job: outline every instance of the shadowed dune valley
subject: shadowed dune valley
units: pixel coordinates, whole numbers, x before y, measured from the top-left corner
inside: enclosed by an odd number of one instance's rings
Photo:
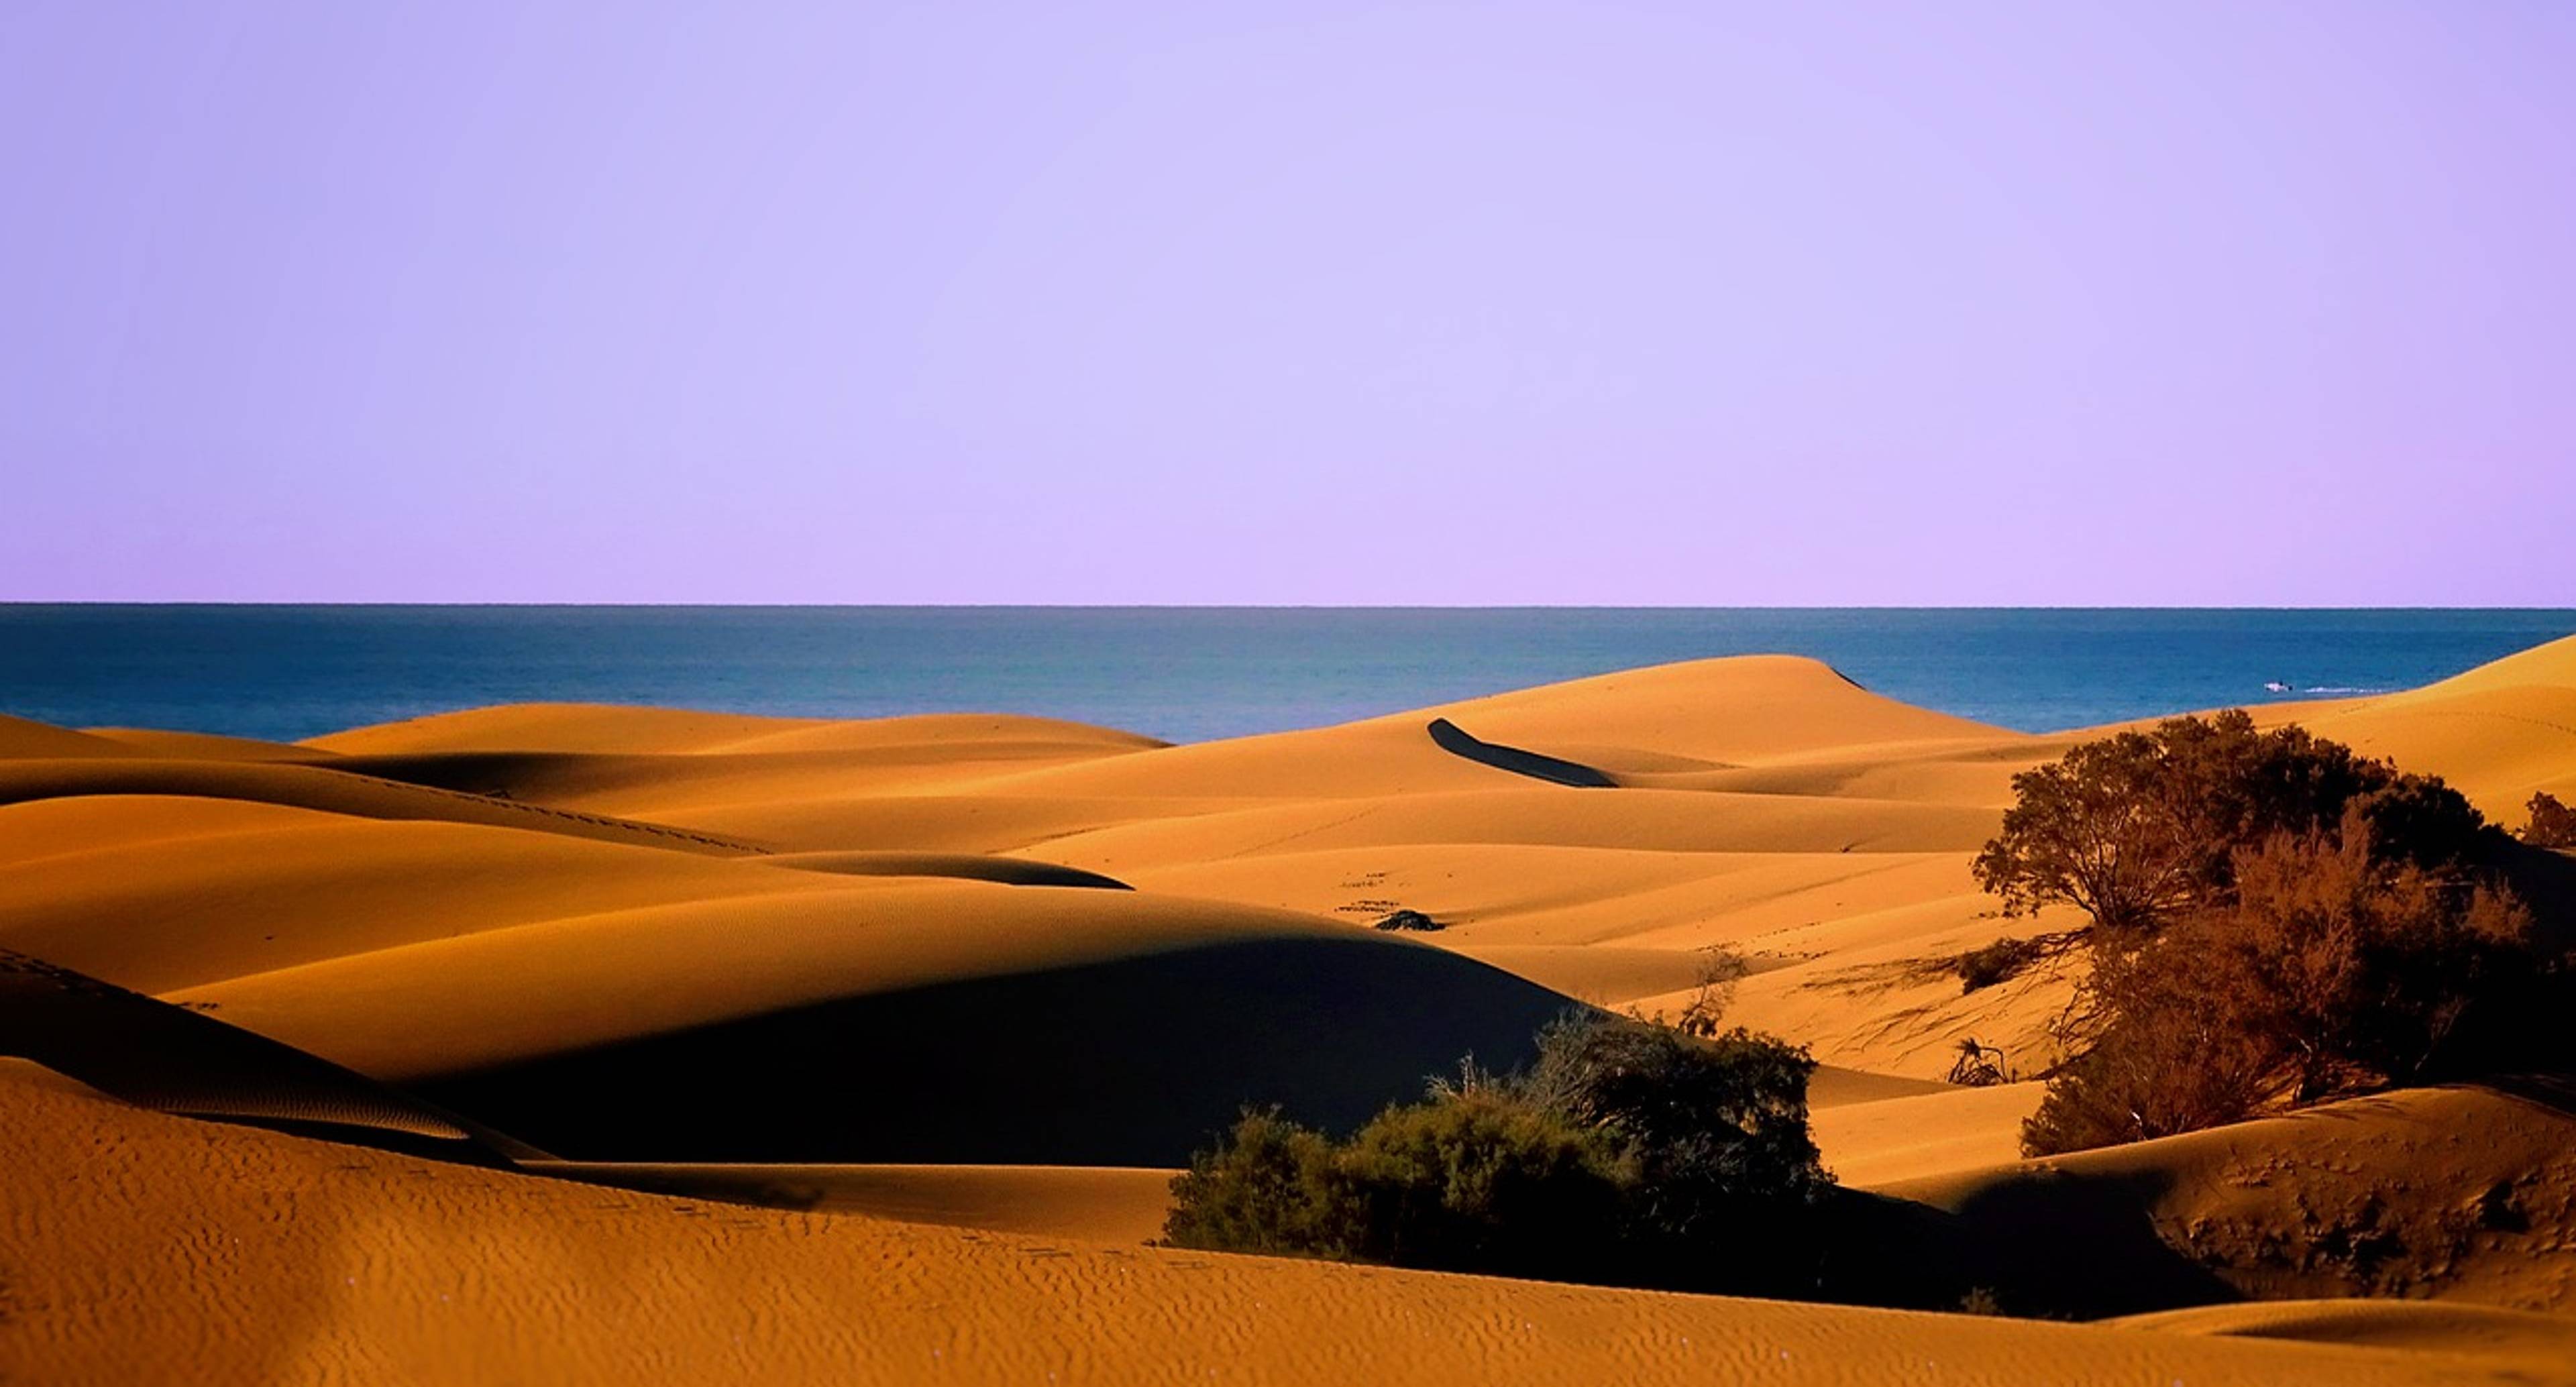
[[[495,706],[280,742],[0,720],[0,1381],[305,1381],[2519,1383],[2576,1381],[2576,1089],[2555,1006],[2576,860],[2536,841],[2525,807],[2576,795],[2576,637],[2411,691],[2081,732],[2029,735],[1900,704],[1803,657],[1743,656],[1644,668],[1314,729],[1174,745],[1105,728],[997,714],[822,721],[581,705]],[[2233,893],[2112,952],[2110,898],[2013,900],[1993,882],[1995,845],[2036,843],[2034,774],[2127,745],[2161,769],[2301,756],[2360,787],[2340,811],[2346,857],[2446,811],[2480,823],[2449,876],[2510,905],[2521,966],[2442,996],[2439,1061],[2363,1063],[2413,1012],[2316,1021],[2347,1067],[2211,1099],[2212,1075],[2261,1068],[2215,1029],[2177,1059],[2128,1058],[2123,1022],[2075,1024],[2211,921],[2267,921],[2263,848],[2237,852]],[[2147,1075],[2112,1099],[2164,1125],[2043,1147],[2103,1084],[2102,1054]],[[2363,929],[2384,889],[2449,922],[2436,878],[2396,865],[2354,888]]]

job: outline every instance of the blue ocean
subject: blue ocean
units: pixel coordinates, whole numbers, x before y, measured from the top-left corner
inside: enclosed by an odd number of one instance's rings
[[[2012,728],[2042,732],[2189,709],[2413,688],[2576,630],[2576,610],[1393,609],[0,605],[0,711],[70,726],[149,726],[288,740],[436,711],[528,700],[628,703],[847,719],[933,711],[1007,711],[1078,719],[1183,742],[1306,727],[1637,666],[1731,654],[1783,652],[1813,656],[1893,698]]]

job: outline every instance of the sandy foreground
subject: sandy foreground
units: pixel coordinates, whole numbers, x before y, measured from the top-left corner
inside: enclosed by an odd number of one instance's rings
[[[2046,971],[1964,995],[1947,962],[1965,948],[2066,922],[1999,919],[1966,870],[2025,769],[2076,740],[2005,732],[1877,698],[1810,660],[1758,656],[1641,670],[1308,732],[1173,748],[1112,730],[997,714],[833,723],[610,707],[510,706],[355,730],[302,745],[1,720],[0,1037],[1,1302],[0,1381],[1310,1381],[2576,1382],[2576,1107],[2551,1083],[2420,1091],[2051,1163],[2016,1159],[2036,1083],[1967,1089],[1940,1082],[1969,1036],[2033,1070],[2071,981]],[[1721,946],[1750,963],[1729,1017],[1813,1048],[1817,1139],[1845,1184],[1886,1196],[1886,1254],[2016,1298],[2072,1295],[2083,1325],[1568,1287],[1152,1250],[1167,1173],[1246,1101],[1351,1123],[1471,1054],[1502,1064],[1570,1003],[1677,1010]],[[2411,693],[2266,711],[2453,783],[2509,825],[2536,789],[2576,801],[2576,639]],[[1367,927],[1400,907],[1446,926],[1401,937]],[[1907,1284],[1905,1303],[1958,1304],[1938,1278]]]

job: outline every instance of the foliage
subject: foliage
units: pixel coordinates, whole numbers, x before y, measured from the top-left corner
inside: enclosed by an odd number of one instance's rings
[[[1252,1111],[1174,1182],[1167,1240],[1187,1247],[1314,1256],[1463,1271],[1670,1286],[1728,1286],[1742,1259],[1706,1255],[1722,1237],[1779,1230],[1830,1187],[1806,1128],[1806,1085],[1814,1064],[1801,1050],[1738,1030],[1708,1042],[1632,1020],[1589,1015],[1558,1022],[1540,1035],[1540,1059],[1525,1075],[1495,1076],[1465,1064],[1458,1079],[1435,1084],[1425,1102],[1388,1108],[1343,1142],[1284,1120],[1275,1112]]]
[[[2138,1016],[2118,1015],[2085,1051],[2051,1078],[2040,1108],[2022,1127],[2022,1144],[2026,1155],[2049,1155],[2171,1135],[2239,1121],[2258,1115],[2267,1099],[2264,1056],[2251,1038],[2199,1008],[2172,1012],[2158,1007]]]
[[[2329,832],[2358,807],[2385,860],[2441,870],[2474,856],[2491,833],[2473,806],[2437,779],[2408,775],[2292,725],[2261,733],[2242,709],[2210,716],[2167,719],[2148,732],[2125,732],[2074,747],[2062,760],[2015,776],[2016,802],[1972,866],[1980,885],[2003,899],[2007,915],[2025,914],[2051,903],[2070,903],[2086,911],[2104,932],[2147,935],[2178,914],[2224,905],[2233,898],[2235,853],[2281,834]]]
[[[1320,1133],[1286,1120],[1273,1110],[1247,1110],[1214,1149],[1194,1155],[1190,1168],[1173,1182],[1174,1207],[1166,1226],[1166,1238],[1178,1245],[1280,1255],[1346,1256],[1349,1236],[1331,1141]]]
[[[1539,1061],[1518,1085],[1523,1100],[1607,1138],[1637,1175],[1632,1212],[1640,1237],[1690,1239],[1753,1204],[1810,1202],[1829,1185],[1807,1124],[1807,1089],[1815,1064],[1804,1051],[1740,1028],[1706,1041],[1635,1021],[1585,1017],[1562,1020],[1541,1034]]]
[[[1386,1110],[1359,1130],[1336,1154],[1331,1185],[1339,1195],[1340,1247],[1327,1255],[1398,1265],[1511,1275],[1594,1279],[1609,1270],[1610,1237],[1633,1179],[1608,1146],[1552,1113],[1488,1090]]]
[[[2528,822],[2521,835],[2522,841],[2533,847],[2562,850],[2576,849],[2576,810],[2572,810],[2546,791],[2533,794],[2527,806]]]
[[[1374,922],[1374,928],[1381,931],[1398,931],[1429,932],[1442,930],[1444,926],[1432,917],[1418,910],[1398,909],[1383,916]]]
[[[2390,861],[2378,849],[2369,806],[2355,803],[2335,832],[2284,833],[2231,859],[2235,900],[2195,911],[2128,949],[2097,948],[2081,1014],[2095,1032],[2081,1055],[2057,1074],[2023,1138],[2031,1154],[2048,1154],[2201,1129],[2287,1107],[2435,1077],[2470,1009],[2532,966],[2529,914],[2500,889]]]
[[[2007,937],[1961,954],[1953,961],[1953,969],[1961,980],[1963,993],[1977,991],[2000,983],[2018,975],[2040,959],[2047,950],[2042,941]]]

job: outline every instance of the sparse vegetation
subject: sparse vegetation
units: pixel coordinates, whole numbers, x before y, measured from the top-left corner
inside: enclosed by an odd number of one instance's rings
[[[1433,932],[1445,928],[1442,924],[1424,912],[1411,909],[1398,909],[1382,916],[1374,922],[1373,928],[1382,931]]]
[[[2019,975],[2042,957],[2047,950],[2039,940],[2004,938],[1982,947],[1964,952],[1953,961],[1954,970],[1961,980],[1963,993],[1973,992],[1996,985]]]
[[[1557,1022],[1541,1035],[1538,1061],[1525,1073],[1498,1077],[1467,1065],[1419,1103],[1390,1107],[1343,1141],[1263,1111],[1247,1112],[1228,1135],[1175,1180],[1167,1240],[1184,1247],[1321,1257],[1450,1270],[1699,1289],[1788,1290],[1787,1284],[1747,1284],[1745,1260],[1710,1255],[1725,1239],[1782,1233],[1831,1187],[1806,1128],[1806,1084],[1814,1066],[1803,1051],[1738,1030],[1706,1041],[1647,1023],[1593,1014]]]
[[[2015,1076],[2009,1066],[2004,1047],[1983,1044],[1973,1037],[1964,1037],[1959,1043],[1954,1063],[1945,1077],[1946,1083],[1974,1087],[1997,1086],[2015,1081]]]
[[[1687,1003],[1673,1025],[1685,1034],[1711,1040],[1719,1035],[1724,1015],[1732,1003],[1737,985],[1752,972],[1748,959],[1732,949],[1714,947],[1703,951],[1696,972],[1696,984],[1691,1001]]]
[[[2060,761],[2015,776],[2016,802],[1972,866],[1980,885],[2002,898],[2008,916],[2063,902],[2085,910],[2097,931],[2149,935],[2174,916],[2231,902],[2236,853],[2273,837],[2333,831],[2356,808],[2372,830],[2371,841],[2384,860],[2439,871],[2473,857],[2493,833],[2472,805],[2437,779],[2410,775],[2294,726],[2259,733],[2244,710],[2230,710],[2207,718],[2184,717],[2075,747]]]
[[[2534,793],[2527,806],[2528,821],[2521,835],[2522,841],[2532,847],[2556,850],[2576,849],[2576,813],[2548,792]]]
[[[2463,1025],[2481,1004],[2493,1005],[2533,970],[2528,913],[2499,887],[2383,860],[2362,807],[2354,806],[2338,832],[2280,836],[2234,857],[2235,900],[2175,920],[2156,937],[2126,949],[2097,947],[2080,1014],[2093,1032],[2081,1055],[2057,1075],[2023,1138],[2032,1154],[2049,1154],[2190,1131],[2341,1096],[2436,1078],[2448,1069]]]
[[[2061,902],[2087,911],[2090,973],[2058,1029],[2067,1054],[2023,1140],[2036,1155],[2196,1130],[2343,1095],[2426,1080],[2456,1066],[2463,1023],[2535,964],[2527,912],[2474,869],[2501,836],[2440,779],[2411,775],[2294,727],[2259,733],[2241,710],[2177,720],[2076,747],[2062,761],[2016,776],[2017,802],[1975,863],[1977,879],[2016,915]],[[2033,961],[2002,948],[1961,955],[1957,968],[1969,991]]]

